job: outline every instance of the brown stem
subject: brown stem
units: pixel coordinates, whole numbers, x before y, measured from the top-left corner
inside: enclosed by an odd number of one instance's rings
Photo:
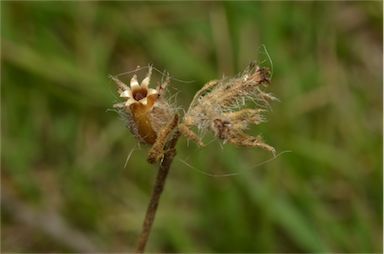
[[[151,230],[153,222],[155,218],[160,197],[163,190],[168,173],[174,157],[176,155],[176,151],[175,147],[179,137],[180,137],[180,132],[176,130],[171,139],[167,143],[165,147],[165,151],[163,159],[161,162],[155,182],[155,185],[153,189],[150,202],[147,209],[143,225],[141,234],[140,234],[136,249],[136,253],[143,253],[145,249]]]

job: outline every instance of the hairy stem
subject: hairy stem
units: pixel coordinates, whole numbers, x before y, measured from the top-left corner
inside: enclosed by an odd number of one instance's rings
[[[171,165],[176,154],[176,150],[175,147],[180,136],[180,131],[176,130],[172,137],[167,143],[165,147],[165,151],[163,159],[160,164],[154,187],[152,193],[149,205],[148,206],[143,224],[141,234],[140,234],[135,253],[143,253],[145,249],[152,227],[155,217],[161,194],[164,188],[165,182]]]

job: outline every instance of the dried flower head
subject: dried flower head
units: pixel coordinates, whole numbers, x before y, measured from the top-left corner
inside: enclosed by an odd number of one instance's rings
[[[254,137],[244,133],[250,124],[258,124],[264,121],[262,114],[270,101],[276,99],[261,89],[270,83],[270,71],[266,68],[260,68],[253,61],[243,73],[233,78],[225,78],[208,82],[194,97],[180,124],[178,115],[163,96],[164,90],[170,79],[168,75],[164,82],[155,89],[149,88],[152,69],[150,65],[147,75],[139,85],[136,75],[133,76],[128,86],[115,77],[111,77],[117,85],[119,95],[126,101],[113,105],[126,121],[131,131],[141,142],[152,145],[148,155],[148,162],[153,163],[161,160],[154,188],[144,221],[136,250],[137,253],[143,253],[149,236],[165,181],[172,162],[176,153],[176,144],[181,134],[200,145],[205,146],[200,137],[191,130],[193,126],[198,128],[200,133],[210,129],[218,139],[232,144],[249,147],[259,147],[275,153],[274,148],[264,143],[260,137]],[[248,100],[254,102],[259,108],[246,108]]]
[[[182,122],[179,126],[179,129],[184,136],[200,145],[204,145],[200,137],[189,128],[195,125],[201,134],[207,130],[211,130],[216,137],[226,142],[241,146],[252,147],[259,147],[275,153],[275,149],[263,142],[260,136],[254,137],[245,133],[250,124],[259,124],[264,121],[262,114],[270,103],[268,102],[276,98],[261,89],[270,83],[270,71],[266,68],[259,67],[253,61],[244,72],[233,78],[225,78],[208,82],[203,88],[196,93],[187,112],[186,113]],[[254,102],[259,108],[244,108],[249,101]]]
[[[130,86],[128,86],[115,77],[111,77],[115,82],[118,87],[118,93],[125,101],[114,105],[122,117],[122,118],[126,120],[128,126],[132,133],[137,137],[140,142],[148,144],[153,144],[155,143],[160,132],[172,119],[175,113],[174,111],[164,97],[164,91],[170,80],[168,74],[166,77],[164,82],[155,89],[149,87],[152,71],[152,66],[149,66],[147,75],[139,85],[136,74],[133,76],[130,82]]]
[[[245,133],[250,124],[259,124],[264,121],[263,113],[269,105],[269,101],[275,100],[274,96],[262,90],[270,83],[270,69],[259,67],[253,61],[244,71],[234,78],[225,78],[208,82],[203,88],[196,93],[180,124],[177,114],[164,97],[164,91],[170,80],[169,76],[155,89],[149,87],[153,67],[149,66],[147,75],[139,85],[136,74],[132,78],[128,86],[115,77],[111,77],[117,85],[119,94],[125,101],[114,105],[125,120],[132,133],[138,138],[140,142],[152,145],[148,158],[149,162],[153,163],[161,159],[164,153],[164,148],[171,135],[177,130],[186,137],[199,145],[204,146],[201,137],[208,129],[219,139],[232,144],[249,147],[260,147],[275,154],[275,148],[263,142],[260,136],[255,137]],[[253,102],[258,108],[247,108],[248,102]],[[200,135],[192,131],[191,127],[196,127]]]

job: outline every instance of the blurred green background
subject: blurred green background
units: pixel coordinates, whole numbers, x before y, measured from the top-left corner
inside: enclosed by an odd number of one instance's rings
[[[108,111],[118,100],[113,83],[107,75],[130,71],[150,63],[162,70],[166,69],[175,78],[192,82],[171,81],[170,96],[175,95],[178,106],[185,108],[194,94],[206,81],[240,72],[252,59],[270,65],[261,46],[265,45],[273,62],[273,80],[269,91],[280,99],[268,114],[268,122],[251,129],[252,134],[261,133],[268,144],[273,145],[279,152],[289,150],[276,159],[260,165],[272,156],[265,151],[239,148],[214,142],[202,149],[182,138],[178,145],[178,155],[172,167],[162,199],[147,250],[155,252],[382,252],[382,95],[382,2],[22,2],[1,2],[1,145],[1,191],[2,201],[1,252],[127,252],[132,251],[139,233],[157,168],[146,163],[147,146],[136,149],[124,169],[126,157],[136,147],[136,141],[115,112]],[[204,175],[198,170],[218,174],[238,172],[236,176],[217,178]],[[124,75],[121,80],[128,81],[131,75]]]

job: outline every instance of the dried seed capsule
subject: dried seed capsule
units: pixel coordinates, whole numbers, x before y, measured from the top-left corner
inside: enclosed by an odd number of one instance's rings
[[[163,91],[169,82],[169,78],[166,79],[164,83],[155,89],[149,87],[152,71],[152,67],[150,66],[147,74],[140,85],[135,74],[130,81],[130,86],[128,86],[121,81],[114,77],[112,77],[118,87],[119,96],[127,100],[125,102],[116,104],[113,106],[118,109],[118,111],[127,124],[132,133],[138,138],[140,142],[148,144],[154,144],[160,132],[172,118],[174,114],[174,111],[163,96]]]

